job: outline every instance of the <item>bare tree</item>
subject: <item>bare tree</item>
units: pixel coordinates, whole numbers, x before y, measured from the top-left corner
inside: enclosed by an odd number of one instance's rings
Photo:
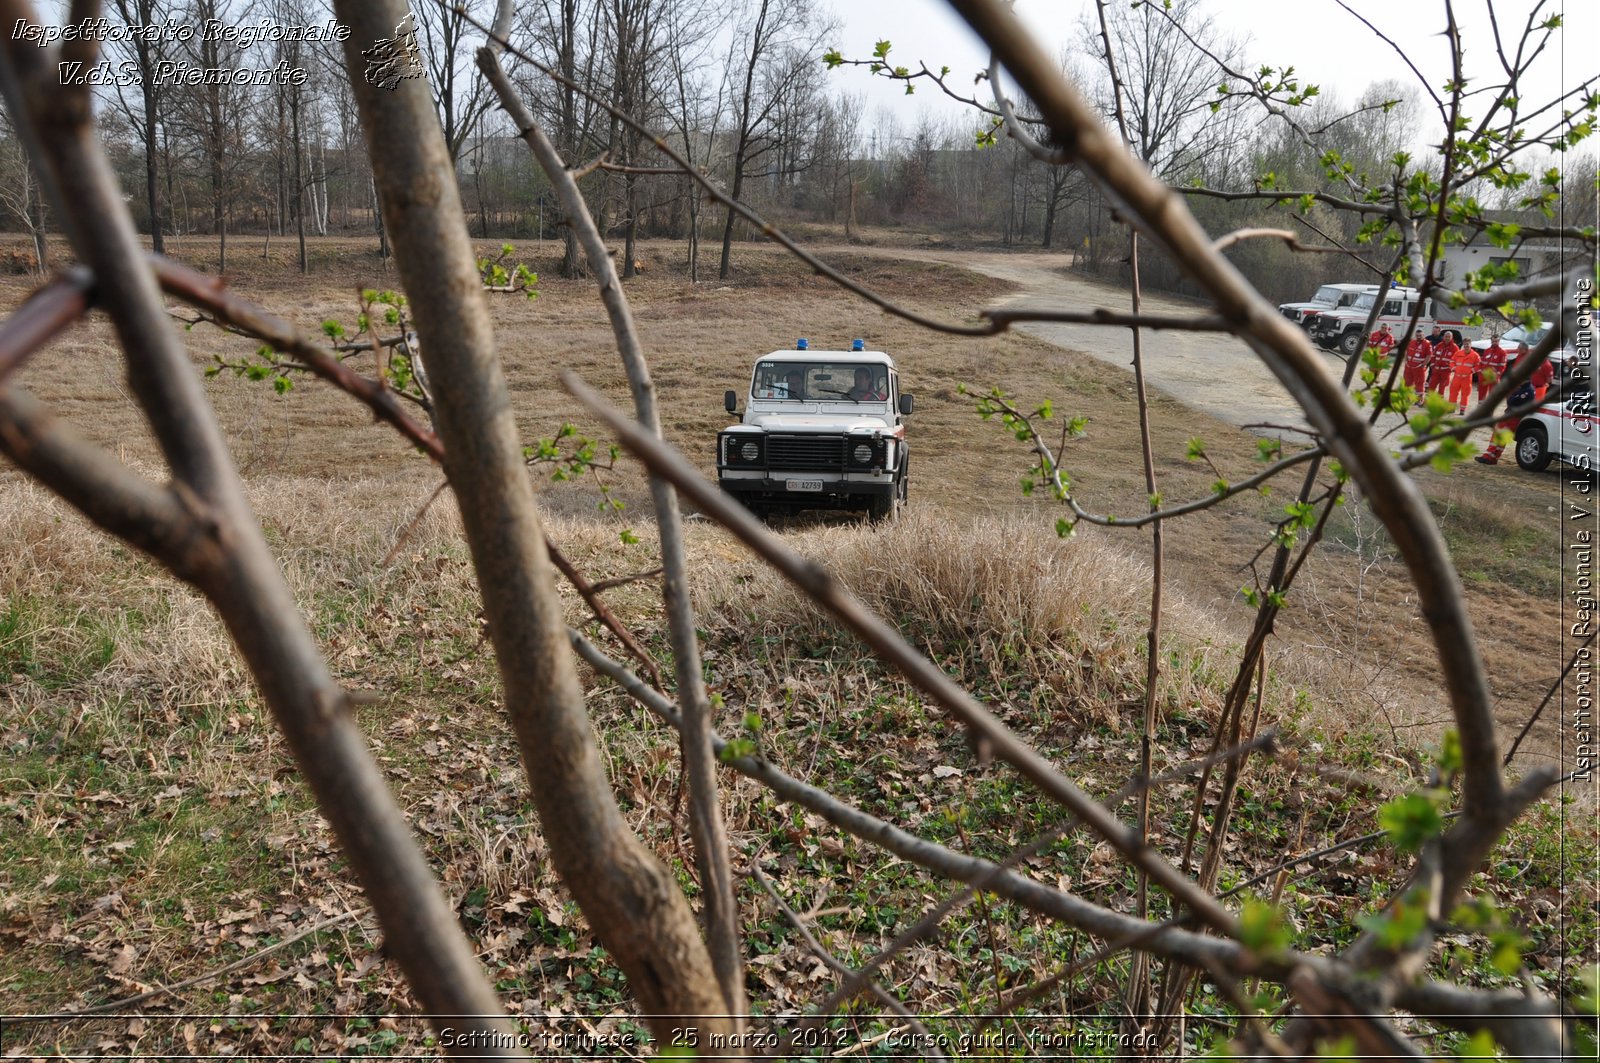
[[[416,18],[417,30],[439,119],[452,165],[458,168],[467,142],[477,134],[483,116],[493,103],[492,95],[482,81],[473,75],[467,59],[475,42],[476,31],[470,18],[485,19],[492,5],[483,0],[461,4],[422,3],[412,9]]]
[[[716,6],[678,1],[669,6],[666,57],[671,77],[667,98],[667,118],[682,146],[683,158],[690,169],[707,166],[718,137],[719,123],[724,111],[726,79],[717,79],[714,97],[706,67],[708,48],[726,19],[716,13]],[[698,283],[701,215],[704,198],[701,187],[692,179],[680,178],[687,242],[687,264],[690,283]]]
[[[173,95],[172,113],[181,123],[186,135],[196,144],[204,160],[211,208],[211,230],[217,241],[217,270],[227,269],[227,236],[235,195],[235,173],[242,147],[241,92],[223,77],[209,76]],[[231,0],[190,0],[182,15],[195,31],[182,46],[187,61],[202,71],[224,72],[234,66],[235,50],[225,47],[218,35],[199,31],[209,23],[227,24],[235,17]]]
[[[1191,39],[1228,61],[1236,61],[1239,45],[1223,39],[1213,19],[1205,14],[1201,0],[1175,0],[1159,15],[1147,5],[1117,5],[1106,11],[1106,33],[1096,24],[1085,25],[1086,49],[1104,64],[1113,64],[1124,86],[1124,102],[1132,151],[1159,177],[1176,182],[1186,177],[1228,143],[1227,130],[1216,119],[1212,104],[1217,102],[1215,66],[1205,52],[1189,43]],[[1116,107],[1109,99],[1101,105],[1109,117]]]
[[[730,95],[733,112],[730,132],[733,140],[728,185],[731,197],[738,200],[743,194],[745,181],[753,165],[783,147],[778,132],[778,118],[791,85],[811,74],[811,61],[803,46],[812,17],[807,0],[757,0],[756,8],[740,26],[736,35],[738,64],[729,66],[729,77],[735,87]],[[725,218],[718,278],[727,280],[731,267],[731,246],[737,214],[729,208]]]
[[[130,52],[139,76],[139,104],[136,109],[126,99],[120,81],[116,87],[118,98],[131,121],[136,121],[140,130],[145,166],[145,191],[153,248],[158,254],[164,251],[159,180],[160,139],[157,131],[163,119],[165,80],[157,76],[158,65],[169,55],[170,47],[166,34],[138,33],[119,43]],[[163,0],[114,0],[113,9],[126,26],[162,27],[172,16],[171,6]]]

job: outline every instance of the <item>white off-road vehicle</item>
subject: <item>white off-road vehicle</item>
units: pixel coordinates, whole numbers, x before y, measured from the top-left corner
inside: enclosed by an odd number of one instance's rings
[[[1577,359],[1570,348],[1551,353],[1550,359],[1562,388],[1561,396],[1523,417],[1515,429],[1515,456],[1520,467],[1532,471],[1544,470],[1555,458],[1573,468],[1592,475],[1600,468],[1600,419],[1588,364]]]
[[[1366,345],[1369,336],[1365,328],[1369,312],[1379,297],[1375,288],[1361,295],[1347,307],[1318,313],[1308,328],[1311,338],[1326,350],[1336,351],[1347,358],[1359,355]],[[1467,326],[1462,314],[1433,299],[1424,299],[1417,325],[1417,334],[1427,336],[1435,326],[1453,334],[1458,346],[1478,337],[1482,327]],[[1403,335],[1417,309],[1418,292],[1415,288],[1392,287],[1383,294],[1383,302],[1373,328],[1387,324],[1397,339]]]
[[[1333,283],[1320,286],[1309,301],[1280,304],[1278,308],[1280,313],[1303,328],[1309,330],[1319,314],[1348,306],[1362,294],[1377,292],[1377,286],[1369,283]]]
[[[720,487],[761,517],[774,510],[825,509],[865,509],[874,520],[892,519],[907,499],[909,458],[903,419],[913,412],[913,396],[902,393],[894,362],[886,353],[866,350],[863,340],[854,340],[851,351],[812,350],[803,338],[792,351],[775,351],[756,361],[741,422],[718,433],[717,465]],[[739,394],[731,389],[724,396],[728,413],[738,415]]]

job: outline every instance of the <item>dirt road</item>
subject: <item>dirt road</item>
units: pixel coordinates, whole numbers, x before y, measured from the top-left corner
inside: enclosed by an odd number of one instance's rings
[[[1233,336],[1202,332],[1161,331],[1146,333],[1143,350],[1146,373],[1151,386],[1222,421],[1269,435],[1286,435],[1285,429],[1308,427],[1299,406],[1253,351]],[[1019,290],[1002,304],[1084,312],[1099,308],[1127,311],[1127,289],[1067,272],[1068,257],[1052,253],[982,252],[875,248],[872,252],[951,263],[1008,282]],[[1125,368],[1132,364],[1132,342],[1130,330],[1088,324],[1029,323],[1018,326],[1019,331]],[[1144,296],[1143,305],[1147,313],[1191,316],[1205,311],[1200,303],[1154,292]],[[1333,353],[1318,352],[1327,375],[1336,379],[1344,372],[1344,361]],[[1399,417],[1386,417],[1380,426],[1386,429],[1399,422]]]

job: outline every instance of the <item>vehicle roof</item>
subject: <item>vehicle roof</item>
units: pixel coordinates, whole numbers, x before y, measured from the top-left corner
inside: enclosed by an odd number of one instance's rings
[[[894,366],[893,359],[882,351],[825,350],[813,348],[805,350],[789,350],[775,351],[756,359],[760,361],[801,362],[827,361],[840,362],[856,362]]]
[[[1376,289],[1376,285],[1369,282],[1367,283],[1328,283],[1319,285],[1319,290],[1322,288],[1333,288],[1342,291],[1362,291],[1372,289]]]

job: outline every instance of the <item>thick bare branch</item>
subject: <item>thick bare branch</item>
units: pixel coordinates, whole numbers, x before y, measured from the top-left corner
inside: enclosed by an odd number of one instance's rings
[[[75,266],[68,274],[35,291],[0,327],[0,385],[33,354],[86,313],[91,301],[91,280],[88,271]]]
[[[664,608],[667,616],[678,695],[686,721],[681,744],[689,793],[697,862],[705,898],[708,944],[725,1000],[725,1011],[737,1023],[746,1010],[737,908],[734,898],[730,854],[717,791],[715,766],[710,743],[709,705],[687,582],[687,563],[682,520],[676,492],[661,476],[649,478],[662,558]],[[662,436],[655,390],[626,295],[597,228],[573,176],[562,165],[559,155],[511,84],[491,47],[479,51],[477,63],[555,189],[565,216],[585,254],[600,291],[630,385],[637,418],[647,432]]]
[[[79,437],[29,395],[0,386],[0,449],[17,465],[65,499],[93,523],[154,557],[186,582],[194,583],[221,564],[224,549],[215,513],[191,492],[177,483],[161,488],[131,471],[110,454]]]
[[[405,971],[426,1011],[487,1035],[508,1036],[510,1031],[452,912],[443,899],[346,706],[346,694],[333,682],[254,519],[196,375],[166,315],[108,160],[96,139],[86,91],[61,87],[51,52],[13,34],[0,41],[7,61],[0,64],[0,77],[12,115],[29,133],[79,257],[86,264],[127,356],[130,382],[176,479],[173,489],[201,500],[215,523],[219,548],[193,559],[185,574],[217,608],[380,918],[391,953]],[[0,0],[0,15],[7,26],[30,19],[20,0]]]
[[[1520,1060],[1558,1060],[1566,1058],[1571,1048],[1564,1029],[1559,1005],[1550,999],[1514,990],[1480,990],[1442,983],[1425,981],[1399,987],[1396,1004],[1421,1017],[1464,1032],[1489,1031],[1509,1055]]]
[[[720,992],[691,912],[671,873],[632,835],[610,791],[566,636],[534,495],[523,468],[509,397],[455,184],[439,178],[453,170],[425,83],[404,79],[391,91],[363,79],[364,49],[391,37],[408,12],[398,0],[367,3],[339,0],[336,13],[351,31],[343,46],[366,132],[382,207],[435,391],[439,432],[446,445],[444,465],[458,500],[511,717],[544,833],[557,870],[621,969],[658,1037],[689,1025],[731,1033]]]

